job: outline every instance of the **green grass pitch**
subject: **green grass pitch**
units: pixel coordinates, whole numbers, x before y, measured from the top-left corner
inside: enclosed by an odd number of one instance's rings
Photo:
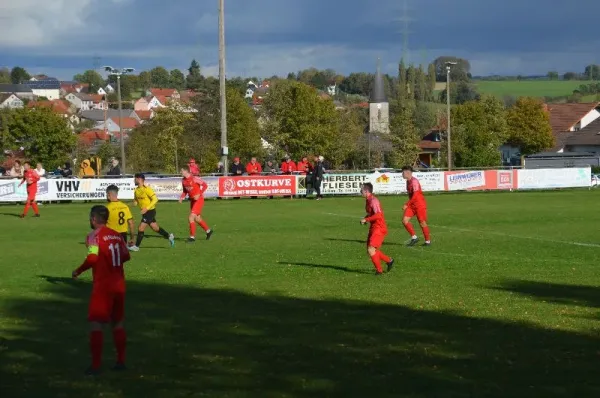
[[[577,89],[582,85],[589,85],[592,81],[567,81],[533,80],[529,81],[480,81],[476,82],[477,91],[483,94],[487,94],[496,96],[501,98],[505,96],[519,97],[523,96],[540,97],[548,97],[568,96],[572,94],[573,90]]]
[[[162,238],[147,238],[126,269],[128,283],[126,325],[128,332],[128,371],[116,374],[109,371],[114,359],[111,334],[105,333],[104,357],[105,373],[94,379],[82,375],[89,362],[86,316],[91,274],[71,282],[70,273],[84,259],[89,204],[42,205],[42,218],[17,219],[21,206],[0,206],[0,396],[8,398],[37,397],[262,397],[600,397],[599,359],[600,255],[599,191],[574,190],[549,192],[427,195],[434,246],[404,248],[407,236],[400,222],[403,197],[381,197],[390,229],[384,250],[397,259],[393,272],[376,278],[364,248],[367,228],[358,224],[365,211],[362,198],[328,198],[320,202],[304,200],[249,200],[207,201],[204,212],[215,233],[212,240],[189,245],[180,240],[172,250]],[[187,232],[187,205],[160,202],[157,220],[168,230],[185,239]]]

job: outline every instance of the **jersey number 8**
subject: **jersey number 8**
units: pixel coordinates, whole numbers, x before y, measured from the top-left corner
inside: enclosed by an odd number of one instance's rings
[[[118,215],[118,224],[121,225],[125,224],[125,213],[123,212],[119,212]]]

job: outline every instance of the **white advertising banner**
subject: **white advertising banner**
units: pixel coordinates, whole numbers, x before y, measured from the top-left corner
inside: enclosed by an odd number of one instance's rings
[[[401,173],[381,173],[377,172],[369,175],[370,181],[374,187],[374,192],[377,194],[402,194],[407,192],[406,185],[406,180],[404,180]],[[444,191],[444,172],[414,172],[413,176],[418,179],[424,192],[431,192]]]
[[[452,174],[446,174],[447,186],[449,191],[464,190],[473,189],[471,188],[481,187],[486,185],[485,178],[485,171],[467,171],[465,172],[460,172]]]
[[[370,178],[368,174],[327,174],[323,176],[323,181],[321,185],[322,194],[327,195],[327,194],[344,195],[360,195],[360,190],[363,183],[370,182]]]
[[[96,200],[106,198],[106,188],[110,185],[116,185],[119,189],[119,199],[132,200],[134,197],[133,193],[135,186],[133,178],[100,178],[98,179],[49,179],[49,186],[50,196],[55,198],[51,200]]]
[[[571,168],[549,169],[523,169],[517,171],[517,189],[537,189],[560,188],[591,187],[591,168],[587,168]]]
[[[15,202],[26,201],[27,195],[25,183],[19,186],[22,180],[20,179],[0,179],[0,202]],[[38,183],[38,192],[37,196],[41,202],[42,201],[50,200],[49,184],[47,179],[41,179]]]

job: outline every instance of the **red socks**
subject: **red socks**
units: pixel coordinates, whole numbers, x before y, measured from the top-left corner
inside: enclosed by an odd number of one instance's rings
[[[103,332],[100,330],[96,330],[91,332],[90,331],[89,341],[92,358],[92,369],[99,369],[101,365],[103,346]]]
[[[430,231],[428,226],[424,227],[422,227],[422,229],[424,236],[426,242],[430,241]]]
[[[405,228],[410,235],[411,237],[415,236],[415,232],[414,228],[410,222],[409,222],[405,224],[404,223]]]
[[[389,263],[391,260],[391,258],[383,253],[384,252],[378,251],[379,259],[384,262],[387,263]]]
[[[376,251],[374,255],[370,256],[371,258],[371,260],[377,272],[378,273],[382,273],[383,271],[380,264],[380,252],[378,251]]]
[[[210,229],[206,222],[203,220],[199,222],[200,227],[206,232]]]
[[[124,328],[120,328],[116,329],[113,329],[113,339],[115,347],[117,354],[117,363],[122,364],[126,363],[125,362],[126,336],[126,333]]]
[[[194,222],[190,222],[190,226],[189,224],[190,230],[190,237],[195,237],[196,229],[196,223]]]

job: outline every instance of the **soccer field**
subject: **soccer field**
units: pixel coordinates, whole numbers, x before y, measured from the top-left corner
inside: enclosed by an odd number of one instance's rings
[[[391,230],[383,249],[397,260],[392,272],[376,278],[364,246],[368,227],[358,225],[365,211],[363,198],[327,198],[320,202],[309,200],[249,200],[207,201],[203,214],[216,233],[211,240],[187,245],[187,205],[161,202],[158,208],[158,223],[181,238],[173,250],[162,238],[147,238],[126,268],[128,283],[126,317],[128,336],[128,371],[114,374],[109,370],[115,359],[110,333],[105,333],[103,374],[94,379],[82,375],[89,362],[86,316],[91,274],[85,273],[78,282],[70,280],[70,272],[84,260],[89,204],[72,204],[41,206],[42,218],[17,219],[21,206],[1,206],[0,325],[0,397],[32,397],[320,397],[600,397],[600,379],[597,374],[600,346],[600,274],[597,269],[600,250],[598,191],[576,190],[551,192],[427,195],[433,246],[405,248],[407,236],[401,224],[401,206],[407,197],[380,197]]]

